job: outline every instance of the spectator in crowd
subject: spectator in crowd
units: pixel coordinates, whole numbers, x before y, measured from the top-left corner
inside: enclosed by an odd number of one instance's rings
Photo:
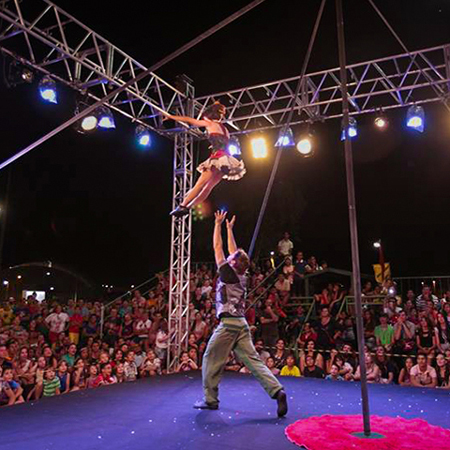
[[[379,367],[375,363],[371,354],[366,351],[365,357],[367,380],[368,383],[378,383],[380,380],[380,376],[381,376]],[[361,370],[360,366],[358,366],[354,375],[354,380],[359,381],[361,378]]]
[[[329,308],[327,306],[323,306],[320,312],[320,319],[314,327],[317,333],[317,338],[316,343],[318,348],[325,350],[330,350],[333,348],[336,341],[341,335],[341,331],[338,327],[335,320],[331,317]]]
[[[322,266],[319,265],[315,256],[310,256],[310,259],[309,257],[308,262],[305,267],[305,270],[308,274],[323,270]]]
[[[176,370],[176,372],[183,372],[187,371],[196,370],[198,369],[198,365],[189,357],[189,353],[184,351],[181,355],[181,360]]]
[[[14,405],[16,397],[14,393],[11,388],[9,383],[3,379],[3,369],[1,365],[0,366],[0,406],[9,406]],[[8,368],[4,369],[7,370],[11,370]]]
[[[3,371],[3,382],[7,383],[13,395],[13,399],[11,404],[16,404],[23,403],[24,399],[22,395],[23,393],[23,389],[18,382],[14,380],[14,372],[12,368],[7,367]]]
[[[407,319],[406,311],[399,312],[398,320],[394,326],[394,350],[399,353],[404,353],[409,354],[414,351],[416,343],[415,344],[416,325]]]
[[[315,342],[317,339],[317,334],[311,326],[310,322],[306,322],[300,335],[299,334],[298,343],[300,348],[304,348],[306,346],[307,342],[311,340]]]
[[[417,364],[411,368],[410,374],[411,376],[411,382],[412,386],[421,387],[436,387],[437,383],[437,375],[436,371],[433,367],[428,364],[427,359],[428,354],[424,353],[419,353],[417,357]]]
[[[399,376],[399,384],[402,386],[412,386],[411,381],[411,370],[414,365],[414,361],[412,357],[407,357],[405,361],[404,367],[401,370]]]
[[[43,389],[43,397],[49,397],[61,394],[60,393],[60,389],[61,385],[60,380],[56,375],[55,369],[53,367],[49,367],[44,374]]]
[[[424,354],[428,355],[428,359],[434,357],[436,336],[434,330],[430,321],[427,317],[423,316],[420,320],[419,327],[417,333],[416,342],[418,350]]]
[[[276,344],[275,349],[272,354],[273,358],[275,362],[275,367],[276,367],[281,370],[286,364],[286,360],[289,353],[286,349],[285,347],[285,343],[283,339],[279,339]]]
[[[266,361],[266,365],[271,372],[275,375],[279,375],[280,374],[280,370],[279,369],[275,367],[275,362],[273,358],[272,357],[268,357]]]
[[[325,376],[323,369],[315,364],[315,361],[313,356],[307,355],[305,359],[306,363],[305,367],[302,373],[304,377],[315,378],[324,378]]]
[[[338,365],[333,363],[331,366],[330,371],[330,372],[325,378],[326,380],[337,381],[344,381],[344,379],[339,373],[339,369],[340,369]]]
[[[277,249],[278,251],[278,255],[282,258],[288,257],[292,255],[292,252],[294,247],[293,243],[290,239],[290,235],[288,232],[284,232],[283,237],[278,243]]]
[[[396,372],[396,368],[395,366],[386,355],[385,348],[381,345],[379,345],[376,350],[375,363],[380,369],[380,378],[379,382],[383,384],[390,384],[394,382],[394,377]]]
[[[444,313],[437,313],[437,317],[435,333],[435,345],[440,352],[443,353],[450,349],[450,324],[446,321]]]
[[[46,317],[45,321],[49,326],[50,331],[49,332],[49,339],[52,344],[57,341],[58,335],[66,330],[67,325],[69,321],[69,317],[66,313],[62,312],[62,307],[59,305],[57,305],[54,312]]]
[[[267,299],[265,303],[265,308],[261,317],[260,316],[261,328],[261,336],[264,342],[265,346],[271,350],[275,345],[277,341],[279,336],[278,331],[278,326],[279,316],[275,312],[272,307],[273,303],[271,299]]]
[[[150,349],[147,353],[147,356],[143,363],[141,367],[141,377],[161,375],[161,363],[160,359],[156,357],[156,355],[154,351]]]
[[[276,290],[279,292],[280,296],[284,296],[285,294],[290,292],[291,288],[291,284],[288,277],[284,274],[279,274],[276,282],[275,285]]]
[[[62,394],[66,393],[70,391],[70,375],[68,372],[68,366],[66,361],[65,360],[61,360],[58,364],[58,368],[56,374],[59,379],[60,383],[60,391]]]
[[[422,294],[417,297],[416,302],[416,306],[419,312],[420,311],[424,311],[427,306],[427,302],[428,300],[432,301],[434,305],[438,306],[439,302],[439,298],[432,294],[431,288],[427,285],[422,286]]]
[[[295,365],[295,359],[294,355],[290,354],[286,357],[286,363],[282,368],[280,374],[282,376],[289,376],[300,377],[300,372],[299,368]]]
[[[86,370],[84,361],[80,358],[78,358],[75,363],[74,365],[74,369],[72,373],[72,391],[74,391],[81,390],[86,388]]]
[[[303,295],[303,285],[307,262],[304,258],[303,252],[299,251],[296,256],[294,267],[293,292],[294,296],[299,296]]]
[[[437,383],[437,387],[446,389],[450,389],[450,369],[449,364],[446,360],[445,355],[439,352],[436,357],[436,365]]]
[[[379,318],[380,324],[375,327],[374,333],[376,340],[377,346],[383,346],[386,350],[390,351],[392,347],[394,340],[394,330],[393,326],[388,323],[388,315],[383,313]]]
[[[69,338],[73,344],[78,345],[83,324],[83,317],[81,314],[81,310],[79,306],[75,306],[73,310],[73,314],[69,317],[69,328],[68,326]]]
[[[137,378],[138,371],[137,366],[135,362],[135,354],[133,351],[129,351],[126,356],[125,359],[124,367],[125,379],[126,382],[135,381]]]
[[[258,354],[263,362],[264,363],[266,364],[267,360],[270,356],[270,353],[265,350],[264,347],[264,343],[262,339],[258,339],[255,343],[255,349]]]
[[[321,353],[317,351],[315,346],[316,344],[314,340],[311,339],[306,342],[306,350],[300,352],[300,369],[303,374],[306,366],[306,358],[310,355],[314,361],[314,365],[324,369],[324,359]]]

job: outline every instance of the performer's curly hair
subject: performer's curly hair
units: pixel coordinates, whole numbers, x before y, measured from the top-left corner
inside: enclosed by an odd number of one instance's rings
[[[246,252],[243,249],[239,248],[235,253],[229,256],[229,259],[234,260],[234,267],[237,272],[242,275],[247,271],[250,265],[250,259]]]
[[[204,111],[203,116],[211,120],[220,120],[226,113],[226,107],[219,102],[217,101],[212,105],[210,106]]]

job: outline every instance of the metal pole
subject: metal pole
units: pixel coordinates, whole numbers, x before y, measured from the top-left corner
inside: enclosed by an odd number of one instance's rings
[[[7,160],[0,164],[0,171],[13,162],[48,140],[62,131],[72,125],[85,116],[91,113],[99,107],[120,93],[124,91],[132,85],[136,84],[151,73],[155,71],[182,54],[213,34],[240,17],[257,6],[265,0],[254,0],[254,1],[209,29],[158,62],[137,76],[111,92],[99,101],[85,109],[58,127],[36,141]],[[26,32],[26,27],[17,22],[16,26]],[[165,113],[162,109],[160,112]]]
[[[361,387],[362,407],[364,427],[364,435],[368,437],[371,433],[370,424],[370,417],[366,370],[364,348],[364,329],[362,315],[360,267],[358,241],[356,209],[352,149],[351,141],[348,136],[349,114],[349,107],[347,85],[346,60],[344,25],[342,6],[342,0],[336,0],[337,25],[340,69],[341,88],[342,96],[345,137],[344,145],[345,149],[346,178],[347,182],[348,199],[349,219],[351,243],[353,282],[353,289],[355,298],[356,310],[356,318],[358,341],[359,360],[361,375]]]

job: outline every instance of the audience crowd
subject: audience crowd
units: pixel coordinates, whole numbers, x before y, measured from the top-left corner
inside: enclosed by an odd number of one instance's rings
[[[165,374],[168,346],[168,277],[161,274],[157,286],[144,296],[137,290],[128,298],[118,300],[105,310],[103,328],[100,322],[102,303],[79,300],[40,302],[31,296],[26,299],[10,299],[0,306],[0,406],[11,405],[75,391]],[[355,316],[351,306],[343,309],[343,302],[347,293],[340,284],[314,285],[313,309],[304,297],[304,276],[325,269],[326,263],[319,264],[313,255],[306,260],[300,251],[292,258],[293,245],[287,232],[279,243],[277,257],[259,264],[253,263],[250,270],[247,320],[254,336],[255,348],[266,365],[275,375],[284,376],[322,378],[339,381],[360,380],[360,368],[356,350]],[[450,290],[441,299],[426,285],[420,294],[412,291],[398,293],[394,282],[388,280],[380,286],[368,282],[363,286],[364,310],[365,360],[369,382],[450,389]],[[214,307],[216,274],[204,264],[190,275],[190,326],[187,351],[182,354],[174,372],[182,372],[201,369],[203,355],[209,338],[219,322]],[[247,369],[232,352],[224,370],[247,373]],[[281,262],[281,267],[275,271],[275,260]]]

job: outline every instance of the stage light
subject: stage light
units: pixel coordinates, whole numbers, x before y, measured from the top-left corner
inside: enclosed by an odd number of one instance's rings
[[[53,291],[54,289],[54,287],[50,287],[50,290]]]
[[[257,138],[253,138],[251,142],[253,154],[254,158],[257,159],[266,158],[267,156],[267,147],[265,139],[263,137],[259,137]]]
[[[228,144],[228,151],[231,156],[240,156],[241,154],[241,148],[239,140],[235,137],[231,137]]]
[[[8,88],[16,87],[18,85],[25,83],[31,84],[34,79],[34,73],[27,67],[22,64],[16,60],[13,60],[9,65],[8,72],[5,76],[5,81]]]
[[[21,76],[22,80],[27,83],[31,84],[32,83],[34,79],[34,75],[32,71],[27,68],[24,68],[22,71]]]
[[[275,147],[283,147],[294,146],[295,142],[293,132],[292,130],[289,126],[286,130],[281,129],[277,140],[275,144]]]
[[[4,287],[5,285],[6,287],[9,283],[9,281],[5,280],[3,282]]]
[[[381,248],[381,241],[377,241],[373,243],[373,247],[377,249]]]
[[[87,132],[92,131],[96,129],[98,124],[98,120],[96,116],[91,114],[83,118],[81,122],[81,127],[82,131]]]
[[[21,275],[18,275],[17,278],[18,279],[20,280],[22,277]]]
[[[349,124],[347,132],[347,134],[345,128],[343,126],[341,137],[341,141],[344,141],[346,138],[346,134],[349,138],[353,138],[357,136],[357,122],[355,118],[351,117],[349,119]]]
[[[151,144],[151,138],[150,133],[148,129],[141,125],[137,125],[135,133],[136,133],[136,138],[139,145],[143,147],[149,147]]]
[[[420,106],[416,105],[412,105],[408,110],[407,115],[407,125],[408,127],[420,132],[424,132],[424,124],[425,118],[424,109]]]
[[[384,114],[380,114],[375,118],[374,123],[377,128],[381,130],[384,130],[388,128],[389,122],[387,118]]]
[[[41,79],[39,86],[39,91],[41,98],[45,101],[49,103],[57,104],[57,95],[56,84],[50,77],[46,76]]]
[[[307,135],[302,136],[298,142],[296,147],[300,154],[305,157],[309,157],[313,155],[314,153],[313,142],[313,138],[311,134],[307,134]]]
[[[46,275],[49,276],[52,274],[49,272],[47,272]]]
[[[104,106],[100,106],[97,111],[98,123],[98,127],[106,129],[114,129],[116,128],[114,118],[111,111],[108,107]]]

